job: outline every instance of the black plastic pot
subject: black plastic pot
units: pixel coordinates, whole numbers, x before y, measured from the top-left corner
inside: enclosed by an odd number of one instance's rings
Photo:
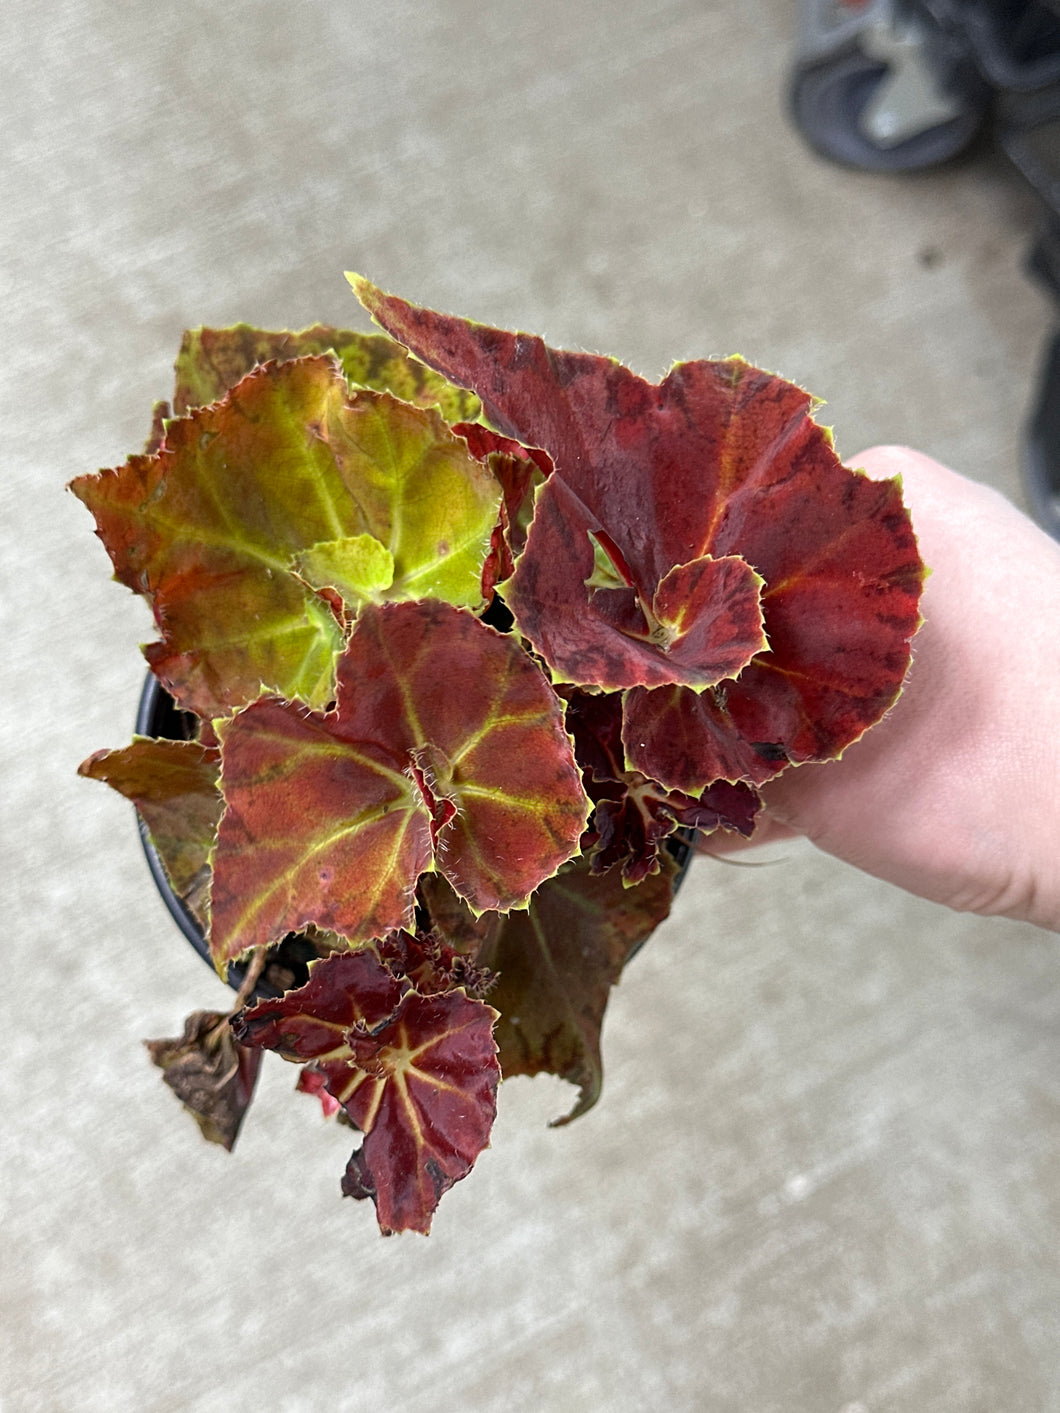
[[[148,672],[138,707],[135,729],[138,735],[171,740],[190,740],[194,737],[196,721],[193,715],[180,709],[154,676]],[[318,956],[311,944],[298,934],[291,933],[268,952],[266,967],[253,992],[254,999],[278,997],[286,990],[301,985],[308,979],[308,964]],[[208,965],[213,966],[207,942],[197,920],[171,886],[142,818],[137,815],[140,838],[152,877],[169,912],[187,940]],[[666,841],[666,847],[679,867],[672,887],[675,896],[692,862],[695,830],[681,829]],[[239,990],[246,975],[246,964],[236,962],[231,965],[227,973],[228,984],[235,990]]]

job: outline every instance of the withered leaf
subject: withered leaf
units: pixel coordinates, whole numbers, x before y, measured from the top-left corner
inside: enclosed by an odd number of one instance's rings
[[[197,1011],[187,1017],[182,1037],[144,1041],[153,1063],[162,1070],[164,1079],[196,1121],[205,1138],[231,1151],[253,1094],[261,1062],[261,1051],[240,1045],[232,1034],[227,1013]]]

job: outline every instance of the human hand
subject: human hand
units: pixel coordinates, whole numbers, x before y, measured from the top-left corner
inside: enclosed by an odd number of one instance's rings
[[[924,561],[932,570],[921,605],[925,621],[913,644],[913,663],[903,694],[887,717],[834,762],[791,768],[761,790],[766,807],[752,843],[803,834],[821,849],[918,895],[960,910],[1010,917],[1060,931],[1060,546],[994,491],[961,476],[920,453],[899,447],[876,447],[851,462],[877,480],[900,474]]]

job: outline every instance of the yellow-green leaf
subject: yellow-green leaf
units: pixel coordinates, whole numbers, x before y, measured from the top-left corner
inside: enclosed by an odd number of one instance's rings
[[[228,715],[268,691],[323,709],[334,696],[334,663],[344,637],[330,598],[319,594],[296,570],[293,561],[315,547],[371,535],[394,557],[394,576],[387,598],[433,596],[476,607],[481,601],[481,574],[501,496],[500,485],[432,408],[418,408],[384,393],[350,390],[333,358],[316,357],[259,366],[219,401],[167,424],[163,443],[154,455],[133,456],[124,467],[75,480],[71,489],[91,509],[120,581],[149,600],[163,638],[145,650],[154,670],[180,704],[207,717]]]
[[[178,416],[218,400],[258,364],[332,353],[340,360],[347,379],[355,386],[392,395],[420,407],[437,406],[448,423],[477,420],[481,405],[473,393],[457,387],[408,353],[406,349],[387,336],[317,325],[300,331],[267,331],[240,324],[224,329],[199,328],[185,333],[175,367],[174,411]]]
[[[365,600],[379,601],[394,581],[394,558],[390,551],[372,535],[364,534],[319,544],[294,557],[292,563],[296,573],[316,590],[333,589],[340,595],[344,603],[355,613]]]

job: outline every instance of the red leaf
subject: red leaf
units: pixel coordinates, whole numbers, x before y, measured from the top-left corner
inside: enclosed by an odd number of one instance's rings
[[[496,981],[492,974],[475,966],[472,958],[450,946],[440,930],[413,933],[398,930],[377,944],[377,953],[394,975],[405,978],[420,995],[427,995],[461,988],[476,999],[484,999]],[[424,880],[447,887],[439,875],[433,875]]]
[[[651,770],[654,776],[671,788],[691,792],[701,788],[705,780],[747,781],[757,785],[773,777],[789,763],[786,749],[772,741],[749,742],[739,733],[724,706],[726,693],[695,693],[681,686],[650,691],[636,688],[625,694],[623,735],[627,762],[642,771]]]
[[[453,426],[453,431],[465,439],[472,455],[488,464],[503,490],[499,521],[493,533],[490,552],[482,568],[482,596],[488,601],[496,585],[509,577],[514,570],[514,561],[524,547],[533,510],[533,492],[552,471],[551,459],[545,453],[501,436],[479,423],[461,423]]]
[[[622,740],[622,703],[618,695],[573,693],[568,703],[567,721],[576,743],[577,756],[586,771],[586,786],[595,806],[591,829],[583,843],[583,851],[590,853],[593,872],[598,873],[620,864],[625,881],[636,884],[660,867],[660,844],[679,827],[694,827],[707,834],[721,827],[750,837],[761,800],[749,785],[720,780],[694,796],[678,791],[671,791],[638,772],[625,770]]]
[[[632,765],[674,789],[697,790],[717,778],[763,780],[788,762],[834,757],[880,717],[897,697],[908,663],[924,571],[897,482],[874,482],[841,466],[827,432],[814,423],[809,394],[738,359],[677,364],[659,385],[650,385],[611,359],[550,349],[538,338],[496,330],[414,307],[354,278],[356,293],[380,324],[453,382],[475,389],[489,418],[502,432],[548,451],[556,468],[540,498],[559,497],[559,480],[620,546],[637,582],[641,605],[672,569],[706,557],[740,556],[765,582],[761,597],[769,648],[706,702],[686,691],[631,692],[626,744]],[[542,553],[529,586],[530,543],[512,582],[541,598],[548,569]],[[560,540],[557,525],[549,521],[547,552],[573,556],[577,547]],[[685,720],[676,752],[667,741],[676,719],[700,711],[704,730]]]
[[[705,677],[714,682],[737,676],[754,655],[767,646],[762,631],[762,615],[759,596],[762,580],[739,555],[716,559],[706,556],[672,569],[658,583],[652,602],[653,617],[662,631],[667,661],[675,668],[680,667],[700,681]]]
[[[309,713],[285,702],[265,697],[222,725],[222,788],[226,802],[213,863],[210,945],[218,970],[255,946],[266,945],[311,923],[359,942],[385,933],[411,919],[415,881],[431,860],[430,821],[399,756],[360,730],[361,720]]]
[[[226,802],[214,862],[212,948],[217,965],[310,922],[360,942],[412,924],[415,882],[428,868],[437,867],[477,911],[515,907],[577,851],[589,808],[557,699],[539,670],[514,641],[443,602],[366,605],[338,667],[338,710],[326,716],[266,698],[219,726],[222,743],[222,789]]]
[[[442,1193],[467,1174],[488,1140],[495,1113],[499,1069],[492,1029],[497,1012],[459,990],[424,996],[394,977],[374,953],[363,951],[330,956],[312,966],[308,984],[278,1000],[265,1001],[235,1018],[232,1025],[240,1043],[276,1049],[290,1058],[313,1061],[327,1088],[366,1137],[362,1148],[353,1156],[343,1188],[349,1195],[373,1197],[383,1233],[413,1229],[427,1234]]]
[[[434,864],[476,911],[521,906],[538,885],[575,854],[589,809],[558,701],[539,670],[515,642],[443,603],[390,605],[362,618],[348,651],[339,669],[339,715],[358,715],[381,740],[417,757],[417,764],[429,778],[432,799],[454,804],[455,814],[443,809]]]
[[[525,550],[503,592],[520,630],[548,662],[556,679],[613,690],[637,685],[654,686],[679,682],[702,689],[738,672],[766,646],[759,600],[760,578],[736,555],[716,560],[708,556],[670,566],[658,579],[643,575],[630,554],[628,533],[618,541],[603,518],[592,513],[557,474],[539,492]],[[615,570],[616,587],[591,587],[596,569],[595,542],[603,547]],[[618,513],[612,508],[607,517],[614,523]]]

